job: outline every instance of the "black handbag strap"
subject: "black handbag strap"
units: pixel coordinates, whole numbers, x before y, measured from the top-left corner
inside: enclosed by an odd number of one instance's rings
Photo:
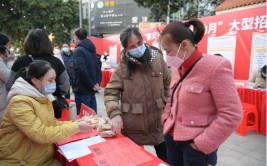
[[[173,100],[174,92],[175,92],[179,85],[187,76],[191,71],[195,65],[203,56],[201,56],[197,61],[196,63],[192,65],[190,69],[182,76],[176,84],[172,92],[171,101],[171,106],[172,108]]]

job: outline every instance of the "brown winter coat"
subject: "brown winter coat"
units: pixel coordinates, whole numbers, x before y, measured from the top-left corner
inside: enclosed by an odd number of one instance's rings
[[[168,94],[170,81],[171,81],[170,73],[160,50],[147,46],[146,54],[151,57],[151,64],[152,68],[148,69],[144,69],[141,64],[133,60],[125,50],[122,50],[121,57],[126,56],[129,61],[137,66],[135,73],[128,77],[128,68],[125,62],[122,58],[104,91],[104,97],[106,109],[108,115],[111,119],[116,115],[121,115],[123,122],[123,128],[122,133],[139,145],[156,145],[163,142],[164,138],[162,132],[161,117],[166,101]]]

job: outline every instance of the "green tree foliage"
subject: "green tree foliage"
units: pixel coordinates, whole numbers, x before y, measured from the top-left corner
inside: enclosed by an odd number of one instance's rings
[[[166,18],[168,10],[168,5],[169,3],[170,11],[170,15],[177,12],[178,11],[182,8],[184,8],[184,14],[181,19],[186,20],[186,19],[203,17],[204,16],[208,16],[213,15],[216,13],[214,11],[215,7],[221,4],[222,0],[134,0],[138,5],[146,8],[150,8],[151,10],[151,15],[150,17],[155,19],[155,21],[159,21],[163,22],[166,21]],[[188,10],[186,10],[186,5],[190,6]]]
[[[170,7],[170,14],[171,14],[177,11],[182,7],[183,3],[183,1],[181,0],[134,0],[138,5],[146,8],[150,8],[151,9],[151,13],[150,18],[152,18],[156,21],[160,21],[162,22],[166,20],[166,18],[168,10],[168,3]]]
[[[219,5],[221,4],[222,0],[188,0],[187,3],[188,1],[191,5],[191,6],[185,14],[183,18],[185,20],[192,18],[199,18],[214,15],[215,13],[215,8]]]
[[[14,0],[0,0],[0,9],[1,13],[0,18],[0,32],[6,33],[11,38],[14,45],[21,48],[24,40],[29,30],[33,29],[38,28],[44,29],[48,34],[52,33],[54,37],[53,42],[55,44],[60,44],[64,42],[69,42],[70,40],[71,29],[78,27],[79,23],[79,2],[76,0]]]

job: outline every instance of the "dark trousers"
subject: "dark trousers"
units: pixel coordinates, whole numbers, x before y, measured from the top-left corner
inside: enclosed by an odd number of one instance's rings
[[[209,154],[205,154],[192,148],[190,144],[191,141],[174,141],[172,136],[166,133],[165,138],[165,139],[167,147],[167,163],[171,165],[172,166],[206,166],[210,165],[215,166],[217,162],[217,150]]]
[[[166,162],[167,162],[167,149],[166,144],[164,141],[163,143],[156,145],[154,145],[155,150],[157,155],[157,157]]]
[[[78,116],[80,112],[80,108],[82,103],[90,107],[91,108],[97,113],[97,106],[95,94],[91,95],[84,95],[76,94],[75,92],[75,101],[77,110],[77,114]]]

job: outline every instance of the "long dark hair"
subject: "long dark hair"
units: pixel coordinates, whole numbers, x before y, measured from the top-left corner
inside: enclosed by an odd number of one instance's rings
[[[53,47],[52,43],[48,37],[47,33],[44,30],[40,29],[36,29],[29,31],[29,32],[26,38],[25,37],[24,46],[24,50],[26,54],[31,55],[53,55]]]
[[[19,77],[21,77],[29,83],[32,84],[31,79],[34,78],[40,79],[41,78],[51,69],[53,69],[53,68],[49,62],[42,60],[36,60],[33,62],[27,67],[22,68],[16,73],[15,80]]]
[[[203,37],[205,32],[205,27],[203,23],[200,20],[196,19],[190,19],[189,21],[185,22],[176,21],[169,24],[165,27],[161,34],[161,38],[162,37],[166,35],[169,35],[171,41],[178,44],[182,42],[182,41],[186,39],[188,40],[194,45],[200,42]],[[191,24],[193,27],[193,32],[190,28]]]
[[[124,48],[123,53],[124,55],[129,54],[126,49],[128,42],[129,39],[134,35],[138,38],[140,42],[143,42],[143,39],[141,33],[139,29],[134,27],[126,27],[120,34],[120,39],[121,43]],[[150,68],[151,68],[151,66],[150,62],[151,56],[147,47],[145,52],[143,56],[139,58],[131,57],[134,59],[135,59],[141,63],[141,64],[145,69]],[[137,65],[138,64],[134,64],[136,63],[131,62],[127,56],[123,56],[122,58],[125,62],[128,68],[128,77],[132,77],[130,76],[135,73]]]

